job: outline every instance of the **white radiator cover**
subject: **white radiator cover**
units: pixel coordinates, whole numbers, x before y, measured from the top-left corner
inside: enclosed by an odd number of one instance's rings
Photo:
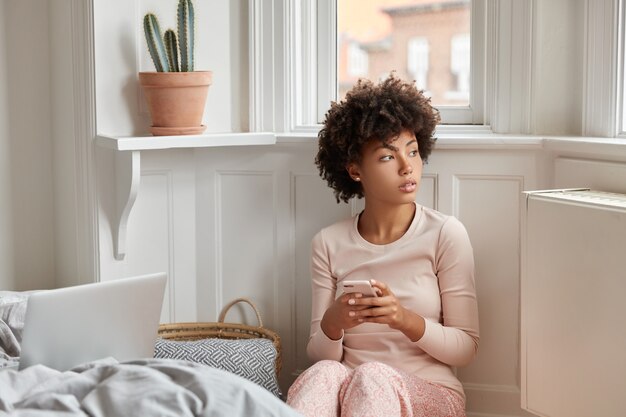
[[[586,190],[551,190],[526,193],[526,215],[522,257],[521,304],[521,372],[522,408],[541,416],[559,417],[620,416],[626,415],[626,195]]]

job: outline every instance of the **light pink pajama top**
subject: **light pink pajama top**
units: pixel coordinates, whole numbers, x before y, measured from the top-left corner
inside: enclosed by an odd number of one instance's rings
[[[448,388],[465,397],[462,386],[451,367],[467,365],[476,355],[479,339],[478,311],[474,281],[474,264],[472,248],[465,228],[457,219],[428,208],[417,205],[414,218],[407,232],[397,241],[384,245],[375,245],[362,238],[357,229],[358,215],[324,228],[312,239],[312,321],[307,351],[310,358],[315,361],[326,359],[340,361],[351,369],[365,362],[378,361]],[[382,324],[365,323],[345,331],[343,337],[336,341],[329,339],[319,326],[324,313],[337,296],[338,283],[345,279],[378,280],[386,283],[404,307],[424,317],[426,324],[424,336],[414,343],[401,332]]]

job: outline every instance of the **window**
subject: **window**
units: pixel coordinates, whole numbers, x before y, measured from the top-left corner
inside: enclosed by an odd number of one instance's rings
[[[483,124],[483,82],[480,67],[483,58],[478,55],[474,61],[476,67],[473,71],[470,53],[472,38],[481,43],[484,38],[479,29],[484,26],[479,23],[474,25],[476,34],[470,32],[473,15],[478,22],[485,17],[480,11],[484,2],[465,0],[434,0],[427,2],[420,0],[336,0],[337,20],[337,86],[339,100],[362,77],[374,81],[379,80],[393,71],[401,78],[415,81],[417,87],[425,91],[439,109],[444,123],[455,124]],[[358,67],[363,70],[360,74],[342,69],[352,67],[351,59],[358,59],[352,52],[345,54],[341,52],[346,42],[359,45],[359,53],[364,54],[369,66]],[[476,50],[481,53],[485,46]],[[477,93],[471,94],[475,88]]]
[[[502,41],[498,41],[499,32],[504,31],[504,40],[526,39],[510,35],[511,25],[506,24],[519,9],[530,9],[525,2],[512,2],[501,8],[498,3],[485,0],[433,0],[428,2],[411,0],[389,0],[383,4],[378,0],[254,0],[250,3],[251,129],[308,134],[317,132],[332,101],[337,101],[365,72],[370,80],[383,79],[393,70],[404,79],[415,79],[421,87],[426,87],[445,124],[486,126],[493,122],[486,110],[506,108],[505,91],[500,94],[497,83],[486,83],[485,79],[496,79],[495,70],[509,71],[511,60],[510,53],[517,45],[502,48]],[[438,18],[455,13],[464,23],[442,25]],[[376,24],[361,15],[374,12],[385,19]],[[431,36],[435,28],[446,26],[437,36]],[[471,55],[468,63],[460,64],[459,60],[466,59]],[[411,21],[417,17],[421,19],[421,25]],[[457,51],[452,65],[452,48]],[[390,26],[403,29],[389,32]],[[487,33],[493,35],[487,43]],[[520,83],[528,78],[519,77]],[[501,117],[506,122],[512,118]]]

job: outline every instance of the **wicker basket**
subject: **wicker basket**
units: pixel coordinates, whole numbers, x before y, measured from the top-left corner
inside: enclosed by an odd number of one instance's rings
[[[232,301],[222,309],[217,322],[202,322],[182,323],[160,324],[158,331],[158,335],[164,339],[183,341],[190,341],[208,338],[232,339],[244,339],[263,338],[271,340],[277,352],[275,367],[278,376],[282,367],[281,344],[280,338],[277,333],[269,329],[263,327],[263,323],[259,312],[257,308],[249,299],[243,298],[239,298]],[[240,302],[244,302],[250,305],[253,309],[256,315],[258,322],[258,327],[235,323],[224,323],[224,319],[228,311],[231,307]]]

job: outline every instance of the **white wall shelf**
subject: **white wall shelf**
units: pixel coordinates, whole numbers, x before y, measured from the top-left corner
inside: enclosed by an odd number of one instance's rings
[[[255,132],[251,133],[215,133],[199,135],[163,136],[118,136],[101,134],[96,137],[96,142],[99,146],[110,149],[121,151],[150,150],[181,148],[190,148],[213,147],[236,146],[271,145],[276,143],[276,134],[267,132]]]
[[[160,150],[182,148],[196,148],[242,146],[272,145],[276,143],[276,137],[275,133],[259,132],[252,133],[225,133],[197,135],[165,136],[119,136],[99,134],[94,141],[100,147],[115,151],[115,189],[116,211],[113,215],[112,229],[115,259],[124,260],[126,249],[126,232],[129,215],[136,200],[139,189],[141,172],[140,165],[141,160],[140,153],[145,150]]]

